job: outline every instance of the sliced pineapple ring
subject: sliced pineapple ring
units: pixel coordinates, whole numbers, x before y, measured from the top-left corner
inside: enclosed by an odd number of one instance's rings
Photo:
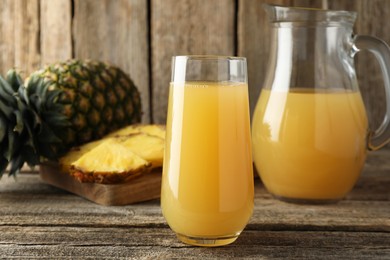
[[[122,137],[121,140],[124,146],[130,150],[146,160],[151,163],[153,168],[161,167],[163,163],[164,149],[164,139],[156,136],[149,135],[149,134],[140,133],[138,134],[134,134],[127,137]]]
[[[138,133],[145,133],[150,135],[159,137],[163,139],[165,139],[165,126],[163,125],[158,125],[154,124],[144,125],[139,124],[135,125],[131,125],[120,129],[107,135],[107,137],[125,136],[128,135]]]
[[[161,167],[163,163],[165,127],[161,125],[131,125],[110,134],[102,139],[82,145],[74,148],[58,161],[63,172],[69,173],[81,182],[110,183],[116,183],[125,182],[143,173],[149,172],[153,168]]]
[[[59,163],[61,170],[65,172],[69,172],[70,170],[71,164],[78,160],[82,155],[88,152],[102,143],[102,140],[98,140],[93,142],[87,143],[79,147],[75,147],[70,150],[67,154],[59,159]]]
[[[123,144],[114,139],[108,139],[81,156],[78,160],[71,164],[70,173],[77,179],[82,182],[90,182],[92,181],[98,183],[111,183],[124,182],[142,173],[150,168],[151,164],[147,161],[131,151]]]

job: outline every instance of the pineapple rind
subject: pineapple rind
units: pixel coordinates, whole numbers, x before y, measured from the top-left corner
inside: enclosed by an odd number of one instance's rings
[[[43,69],[33,73],[30,77],[39,76],[52,83],[53,88],[62,91],[56,103],[62,106],[62,112],[68,119],[71,125],[60,137],[67,148],[71,147],[102,138],[106,134],[126,125],[140,122],[142,113],[140,94],[137,88],[128,76],[120,69],[102,62],[86,60],[69,60],[69,61],[48,65]],[[120,89],[120,94],[113,91]],[[111,101],[115,99],[115,104]]]

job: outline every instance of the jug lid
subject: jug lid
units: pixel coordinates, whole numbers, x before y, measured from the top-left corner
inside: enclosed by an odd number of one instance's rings
[[[268,15],[270,22],[275,24],[284,23],[292,23],[295,25],[300,25],[300,24],[305,26],[312,25],[319,26],[317,25],[334,26],[352,26],[354,23],[357,15],[356,12],[351,11],[339,10],[330,10],[313,8],[297,7],[291,7],[268,4],[263,4],[263,7],[266,11]]]

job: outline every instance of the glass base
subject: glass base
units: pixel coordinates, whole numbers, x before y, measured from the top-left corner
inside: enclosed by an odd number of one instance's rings
[[[234,242],[238,237],[239,233],[235,235],[231,236],[215,237],[200,237],[188,236],[181,234],[176,234],[180,241],[187,244],[196,246],[209,247],[215,247],[227,245]]]
[[[290,203],[299,204],[310,204],[314,205],[327,204],[334,204],[340,201],[343,198],[337,199],[309,199],[293,198],[285,197],[277,195],[272,195],[277,199],[286,202]]]

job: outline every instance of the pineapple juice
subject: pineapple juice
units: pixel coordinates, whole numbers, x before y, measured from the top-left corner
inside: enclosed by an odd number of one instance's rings
[[[196,237],[236,236],[243,230],[252,213],[254,196],[249,118],[248,92],[246,84],[236,83],[221,84],[206,82],[188,82],[181,84],[171,83],[167,122],[166,152],[164,158],[164,165],[161,200],[163,214],[171,228],[179,235],[183,234]]]
[[[359,92],[333,89],[320,91],[306,90],[302,89],[286,91],[268,90],[263,88],[253,119],[252,131],[254,160],[262,181],[270,192],[282,198],[332,200],[340,199],[346,195],[352,188],[359,176],[366,156],[366,139],[368,124],[362,99]]]

